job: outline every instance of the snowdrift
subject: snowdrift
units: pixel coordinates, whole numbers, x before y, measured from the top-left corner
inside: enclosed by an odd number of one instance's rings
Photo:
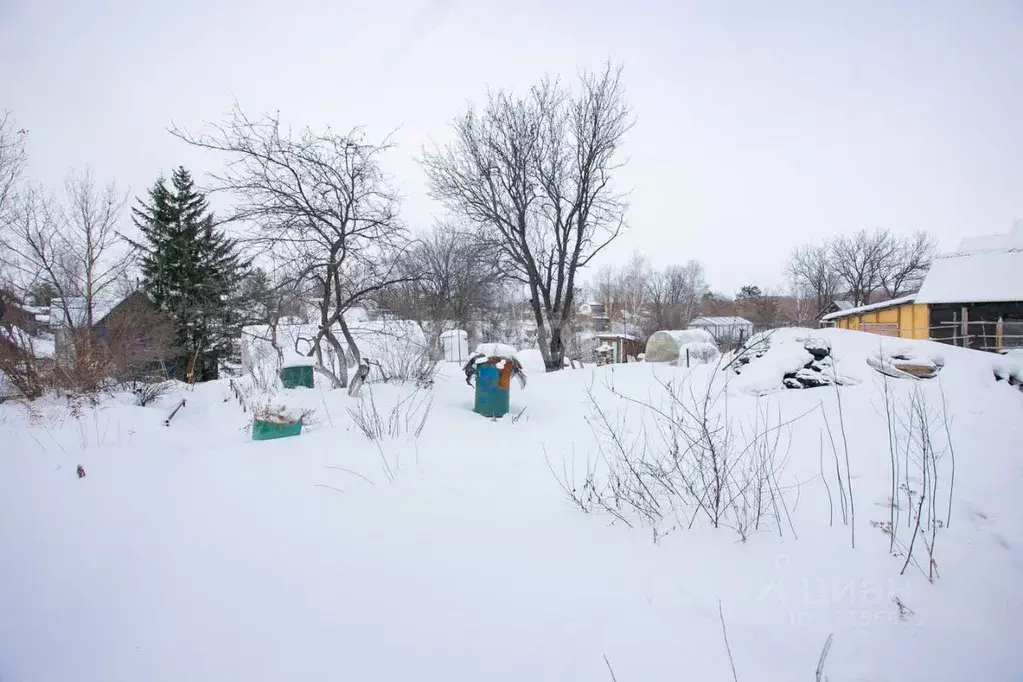
[[[445,365],[433,388],[369,383],[359,398],[325,388],[285,391],[289,406],[312,411],[300,437],[257,443],[227,381],[176,387],[152,407],[136,407],[130,395],[99,396],[96,402],[51,396],[26,405],[0,404],[0,676],[5,680],[186,680],[371,679],[602,680],[625,680],[732,679],[778,681],[811,678],[830,636],[821,680],[1012,680],[1023,670],[1017,634],[1023,630],[1023,461],[1023,394],[993,372],[1012,359],[926,342],[909,342],[840,330],[775,331],[767,350],[736,373],[731,357],[689,369],[665,363],[634,363],[530,376],[529,391],[511,391],[511,417],[493,421],[472,413],[473,394],[456,364]],[[740,541],[731,507],[717,527],[684,499],[651,522],[623,506],[584,513],[569,494],[608,491],[608,467],[623,451],[651,463],[680,432],[658,428],[672,412],[671,390],[690,408],[691,397],[713,396],[710,416],[733,440],[723,452],[770,457],[772,476],[760,503],[761,518]],[[895,404],[901,420],[922,400],[933,417],[937,488],[933,583],[922,540],[909,567],[885,527],[896,513],[896,536],[906,539],[924,486],[913,449],[899,455],[895,491],[884,404]],[[843,385],[787,391],[783,379],[814,358],[823,343]],[[945,361],[934,379],[896,378],[875,370],[867,359],[904,355]],[[183,397],[188,401],[168,428],[162,420]],[[732,663],[721,635],[725,621]]]
[[[744,346],[725,358],[723,362],[736,376],[730,384],[734,389],[756,395],[765,395],[788,388],[799,388],[833,385],[852,385],[875,380],[880,372],[895,378],[935,379],[953,357],[961,359],[952,370],[958,372],[969,366],[979,381],[994,378],[996,368],[1009,365],[1004,356],[973,351],[931,341],[909,340],[839,329],[786,328],[761,333],[753,336]]]

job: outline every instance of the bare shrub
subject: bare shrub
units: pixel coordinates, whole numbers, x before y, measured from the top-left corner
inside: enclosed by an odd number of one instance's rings
[[[405,438],[411,440],[418,439],[428,419],[432,409],[432,392],[417,388],[398,401],[391,410],[382,416],[372,392],[360,399],[354,408],[348,407],[348,413],[356,427],[368,438],[373,441],[379,441],[385,439]]]
[[[148,382],[139,380],[127,383],[127,387],[136,397],[136,405],[143,407],[147,406],[156,402],[169,391],[173,384],[168,381],[158,381]]]
[[[50,381],[52,361],[48,363],[38,358],[35,349],[35,339],[15,325],[0,325],[0,370],[17,390],[28,399],[33,399],[42,395]]]
[[[390,458],[384,448],[384,441],[402,438],[408,441],[414,441],[419,438],[432,410],[432,392],[418,387],[399,400],[390,411],[382,415],[371,390],[361,397],[355,407],[347,409],[349,416],[358,429],[374,443],[379,455],[383,472],[389,482],[393,482],[402,464],[397,452]]]
[[[409,344],[394,344],[378,359],[373,359],[372,363],[378,367],[381,380],[386,383],[414,383],[417,387],[426,388],[433,385],[441,363],[431,354],[428,348]]]
[[[639,408],[645,420],[637,430],[629,431],[624,413],[612,414],[602,407],[590,386],[587,392],[591,409],[589,421],[597,443],[597,456],[588,458],[584,469],[577,478],[574,459],[571,474],[566,462],[559,476],[548,463],[570,500],[584,511],[606,513],[632,527],[636,522],[652,527],[656,539],[678,528],[691,528],[699,518],[715,528],[730,528],[744,540],[771,518],[780,535],[785,524],[793,531],[785,495],[792,490],[778,483],[788,461],[786,428],[795,420],[784,421],[766,405],[760,406],[749,424],[738,425],[728,416],[726,386],[716,381],[717,373],[705,390],[695,391],[687,375],[679,381],[658,382],[663,392],[660,404],[636,400],[610,389],[612,393]],[[653,422],[653,437],[647,430],[645,417]]]
[[[904,574],[911,562],[932,582],[939,577],[935,552],[937,532],[947,525],[948,516],[939,512],[938,505],[942,492],[945,453],[954,453],[946,401],[942,390],[942,405],[936,408],[928,398],[925,386],[914,382],[907,395],[899,396],[889,385],[890,380],[887,376],[882,378],[885,415],[888,427],[891,468],[891,489],[902,491],[909,514],[904,529],[899,518],[900,500],[893,495],[890,501],[892,507],[888,522],[871,524],[890,536],[890,552],[905,559],[900,573]],[[922,545],[926,554],[926,569],[922,566],[915,554]],[[951,500],[953,480],[950,476],[947,496]]]

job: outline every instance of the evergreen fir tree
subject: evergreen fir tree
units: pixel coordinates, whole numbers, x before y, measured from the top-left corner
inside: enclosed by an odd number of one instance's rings
[[[199,380],[216,376],[216,358],[229,352],[236,335],[232,298],[249,265],[240,258],[236,242],[217,229],[204,194],[196,189],[188,171],[181,166],[172,173],[170,189],[162,176],[148,192],[148,202],[138,198],[138,206],[133,209],[133,220],[144,238],[134,246],[138,249],[143,288],[157,306],[175,322],[178,354],[174,376],[183,379],[194,361],[195,378]]]

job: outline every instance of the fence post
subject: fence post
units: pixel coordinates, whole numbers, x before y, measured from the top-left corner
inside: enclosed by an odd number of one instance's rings
[[[690,366],[690,351],[688,347],[686,350],[686,365],[688,369]]]

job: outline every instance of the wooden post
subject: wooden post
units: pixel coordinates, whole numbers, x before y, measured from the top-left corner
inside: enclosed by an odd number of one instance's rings
[[[961,319],[961,330],[963,337],[963,347],[968,349],[969,345],[968,320],[968,308],[964,305],[961,309],[962,314]]]
[[[689,348],[686,348],[686,365],[688,369],[690,366],[690,352]]]

